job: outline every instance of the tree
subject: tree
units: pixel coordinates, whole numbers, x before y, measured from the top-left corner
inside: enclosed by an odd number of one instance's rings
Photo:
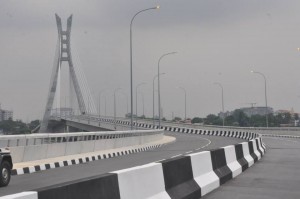
[[[40,121],[38,120],[35,120],[31,121],[28,125],[29,130],[31,131],[35,129],[39,124],[40,126]]]
[[[176,116],[172,121],[175,122],[183,120],[181,118]]]
[[[191,121],[191,123],[194,123],[192,124],[197,123],[202,123],[203,121],[203,119],[198,117],[194,117]]]
[[[209,114],[204,120],[205,125],[206,124],[213,125],[222,125],[222,123],[223,123],[221,118],[220,117],[213,114]]]
[[[233,114],[234,119],[238,124],[240,127],[244,127],[249,126],[250,123],[249,118],[242,110],[238,109],[236,109]]]

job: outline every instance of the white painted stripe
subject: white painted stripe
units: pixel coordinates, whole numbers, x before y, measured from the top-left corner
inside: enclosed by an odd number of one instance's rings
[[[205,152],[201,152],[187,155],[191,157],[191,161],[194,179],[201,188],[201,192],[202,196],[203,196],[208,193],[220,186],[218,177],[213,171],[211,157],[211,155],[209,151],[203,151]]]
[[[38,199],[38,195],[37,192],[32,191],[28,192],[30,191],[27,192],[23,192],[15,194],[5,196],[1,197],[0,198],[3,199]]]
[[[55,164],[53,163],[48,164],[51,166],[49,167],[53,169],[54,167],[55,169]]]
[[[20,168],[16,169],[18,175],[24,174],[24,172],[23,168]]]
[[[29,173],[34,173],[35,171],[36,173],[35,168],[34,166],[30,166],[29,169]]]
[[[64,167],[64,165],[63,161],[59,161],[59,165],[60,167]]]
[[[183,155],[181,154],[176,155],[171,157],[172,158],[178,157]]]
[[[253,165],[254,164],[254,160],[251,155],[250,155],[248,142],[244,142],[240,144],[242,144],[242,145],[244,157],[247,161],[249,165],[249,167]]]
[[[131,168],[112,172],[117,174],[118,176],[120,195],[122,199],[128,199],[155,198],[167,198],[165,199],[171,198],[165,190],[165,185],[163,171],[161,163],[151,163],[148,164]]]
[[[43,165],[40,165],[40,169],[43,171],[44,170],[46,170],[46,168],[45,164],[41,164]]]

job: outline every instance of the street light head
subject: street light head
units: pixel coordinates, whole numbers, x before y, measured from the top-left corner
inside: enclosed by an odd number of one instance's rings
[[[252,70],[249,72],[254,73],[254,71]]]
[[[297,51],[300,51],[300,48],[298,46]]]
[[[160,9],[160,5],[158,5],[157,4],[156,9]]]

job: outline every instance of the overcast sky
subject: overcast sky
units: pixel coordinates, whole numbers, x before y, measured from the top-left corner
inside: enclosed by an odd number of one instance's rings
[[[141,9],[160,5],[160,9],[143,13],[136,18],[133,27],[133,56],[134,86],[144,81],[148,84],[139,88],[145,94],[145,115],[152,116],[152,83],[154,75],[157,74],[157,63],[160,55],[177,50],[178,54],[166,57],[161,61],[161,71],[166,73],[161,79],[161,94],[164,116],[171,118],[172,112],[177,116],[184,117],[184,93],[176,87],[184,87],[187,91],[187,117],[199,116],[203,117],[210,113],[218,113],[221,109],[221,89],[212,83],[221,82],[224,88],[224,96],[225,110],[233,110],[240,107],[246,107],[253,103],[257,106],[264,106],[264,82],[261,76],[250,73],[251,69],[265,74],[267,78],[268,104],[276,110],[293,108],[296,112],[300,112],[300,84],[299,80],[300,70],[300,52],[296,51],[300,44],[300,0],[163,0],[37,0],[0,0],[0,102],[3,109],[13,110],[15,118],[27,121],[41,117],[45,108],[56,45],[57,31],[54,13],[60,15],[64,23],[69,15],[73,13],[73,22],[71,40],[73,55],[78,56],[92,92],[96,96],[100,90],[106,89],[107,107],[108,116],[113,114],[113,90],[118,87],[122,87],[123,92],[129,94],[129,71],[130,67],[129,56],[129,26],[132,16]],[[119,93],[118,98],[118,116],[123,116],[126,111],[126,99]],[[140,97],[138,110],[142,110]]]

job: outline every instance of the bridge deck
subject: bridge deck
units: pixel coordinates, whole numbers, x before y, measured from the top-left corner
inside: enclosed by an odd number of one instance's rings
[[[215,136],[203,136],[191,134],[173,133],[166,133],[166,135],[171,135],[176,137],[176,142],[169,144],[157,149],[113,158],[100,160],[83,164],[49,170],[26,175],[12,176],[11,182],[8,187],[0,190],[0,196],[31,190],[35,190],[44,187],[75,180],[98,175],[113,171],[119,170],[145,164],[177,156],[183,154],[191,153],[195,151],[207,150],[238,143],[242,141],[241,139]]]
[[[285,198],[292,199],[300,199],[300,154],[299,156],[300,143],[300,139],[276,138],[263,138],[263,140],[267,146],[267,152],[261,161],[257,163],[251,168],[244,172],[238,177],[228,182],[213,192],[204,197],[206,199],[213,199],[217,198],[228,199],[238,198],[249,199],[281,199]]]

